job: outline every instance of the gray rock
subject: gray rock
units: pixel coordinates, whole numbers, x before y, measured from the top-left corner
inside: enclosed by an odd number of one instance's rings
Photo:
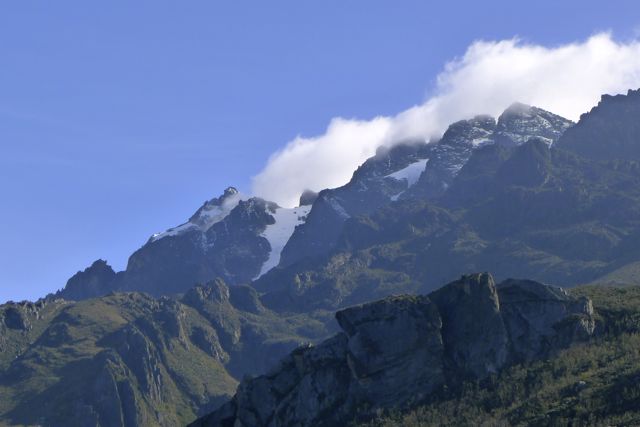
[[[106,261],[99,259],[83,271],[79,271],[67,281],[65,288],[57,292],[56,297],[63,298],[69,300],[81,300],[107,294],[111,291],[116,275],[112,267],[108,265]]]
[[[591,301],[586,298],[574,298],[568,295],[562,288],[545,285],[533,281],[523,280],[506,280],[498,285],[498,292],[500,299],[502,316],[510,338],[512,357],[518,361],[523,360],[527,361],[546,356],[552,349],[564,346],[578,339],[582,339],[593,334],[595,326],[593,318],[593,309]]]
[[[593,312],[590,300],[573,298],[560,289],[528,281],[508,280],[497,286],[489,273],[467,275],[428,296],[409,296],[389,297],[379,301],[342,310],[335,315],[343,332],[317,346],[300,347],[286,357],[268,374],[243,380],[232,400],[213,413],[194,422],[191,426],[302,426],[345,425],[356,417],[366,417],[385,409],[400,409],[425,400],[442,385],[454,386],[467,377],[481,379],[514,361],[542,357],[549,351],[589,337],[593,332]]]
[[[443,322],[442,333],[447,356],[454,363],[454,373],[458,375],[470,375],[479,379],[490,373],[495,373],[507,362],[508,352],[508,338],[501,314],[500,303],[494,279],[487,273],[466,276],[432,293],[430,297],[438,307]]]
[[[380,301],[351,308],[338,312],[336,318],[348,337],[348,360],[353,379],[354,393],[358,394],[358,400],[374,402],[380,406],[391,406],[401,404],[427,394],[444,381],[443,353],[444,349],[441,334],[442,321],[435,305],[426,296],[408,297],[389,297]]]

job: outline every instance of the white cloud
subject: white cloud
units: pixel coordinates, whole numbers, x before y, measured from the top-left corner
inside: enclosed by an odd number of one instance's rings
[[[433,95],[422,104],[408,109],[392,117],[380,117],[367,121],[334,118],[323,135],[310,138],[298,137],[271,156],[265,168],[253,179],[253,193],[284,206],[293,206],[304,189],[318,190],[340,186],[348,182],[354,170],[376,151],[379,146],[392,144],[405,140],[426,140],[443,132],[450,123],[479,114],[499,115],[507,106],[516,101],[537,106],[573,120],[596,104],[603,93],[613,94],[640,87],[640,41],[617,42],[607,33],[600,33],[582,42],[550,47],[524,43],[517,39],[490,42],[478,41],[470,45],[464,55],[446,64],[443,71],[439,74]]]

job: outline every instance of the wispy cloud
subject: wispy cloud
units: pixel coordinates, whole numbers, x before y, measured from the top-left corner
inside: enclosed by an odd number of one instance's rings
[[[253,190],[255,194],[285,206],[295,205],[301,192],[306,189],[320,190],[339,186],[347,182],[358,165],[374,154],[378,147],[408,140],[427,140],[442,133],[450,123],[479,114],[490,114],[496,116],[514,101],[535,105],[574,120],[595,105],[602,93],[621,93],[630,88],[640,87],[640,42],[636,40],[625,42],[616,42],[609,33],[600,33],[580,42],[551,47],[525,43],[516,38],[502,41],[478,41],[471,44],[463,56],[447,63],[439,75],[432,95],[423,104],[412,107],[392,117],[377,117],[371,120],[332,119],[324,135],[308,138],[299,136],[271,156],[263,170],[253,179]]]

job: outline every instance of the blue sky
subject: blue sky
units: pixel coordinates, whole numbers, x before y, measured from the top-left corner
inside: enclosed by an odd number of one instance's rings
[[[63,286],[69,277],[98,258],[105,258],[117,269],[125,268],[127,257],[153,233],[183,222],[207,199],[217,195],[229,184],[249,192],[251,177],[262,170],[270,154],[296,136],[321,134],[333,116],[368,119],[378,115],[392,115],[424,100],[444,63],[461,54],[476,39],[498,40],[518,36],[527,41],[548,46],[584,39],[596,32],[610,30],[618,40],[637,37],[640,7],[629,1],[603,3],[570,1],[507,2],[343,1],[214,2],[124,1],[94,2],[61,0],[54,2],[3,2],[0,6],[0,219],[4,231],[0,240],[0,301],[38,298]]]

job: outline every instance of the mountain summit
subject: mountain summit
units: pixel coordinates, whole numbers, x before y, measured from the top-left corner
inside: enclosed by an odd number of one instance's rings
[[[455,419],[451,424],[560,424],[577,417],[586,424],[633,424],[637,404],[638,290],[586,286],[568,291],[546,284],[639,284],[640,174],[637,114],[640,110],[640,92],[632,91],[626,96],[606,97],[576,124],[538,108],[515,103],[498,118],[479,116],[452,124],[439,141],[428,144],[412,141],[380,149],[341,187],[302,194],[299,208],[285,208],[256,197],[245,198],[232,187],[202,205],[187,222],[153,236],[130,257],[126,270],[117,273],[102,259],[70,278],[63,290],[37,302],[8,303],[0,307],[0,397],[0,421],[21,425],[177,425],[200,419],[195,425],[338,425],[394,415],[386,411],[425,411],[424,419]],[[582,396],[588,396],[593,414],[583,415]],[[461,277],[469,271],[492,271]],[[609,395],[624,403],[615,406]]]
[[[246,199],[233,187],[227,188],[222,195],[205,202],[187,222],[151,236],[147,243],[131,255],[126,270],[108,279],[104,274],[99,279],[101,285],[92,284],[96,279],[88,273],[75,278],[73,285],[74,291],[63,289],[58,296],[74,299],[103,295],[111,291],[141,291],[156,295],[167,295],[183,293],[195,284],[221,277],[229,284],[248,283],[263,276],[275,267],[286,267],[301,261],[330,253],[338,244],[345,222],[351,218],[369,214],[390,203],[405,200],[434,200],[443,195],[474,152],[487,145],[517,146],[532,138],[538,138],[550,144],[572,125],[570,121],[538,108],[516,103],[511,106],[496,120],[487,116],[480,116],[452,124],[440,140],[430,144],[415,142],[399,144],[391,148],[382,148],[355,171],[350,182],[340,188],[323,190],[318,194],[309,191],[301,195],[300,207],[289,209],[256,197]]]

